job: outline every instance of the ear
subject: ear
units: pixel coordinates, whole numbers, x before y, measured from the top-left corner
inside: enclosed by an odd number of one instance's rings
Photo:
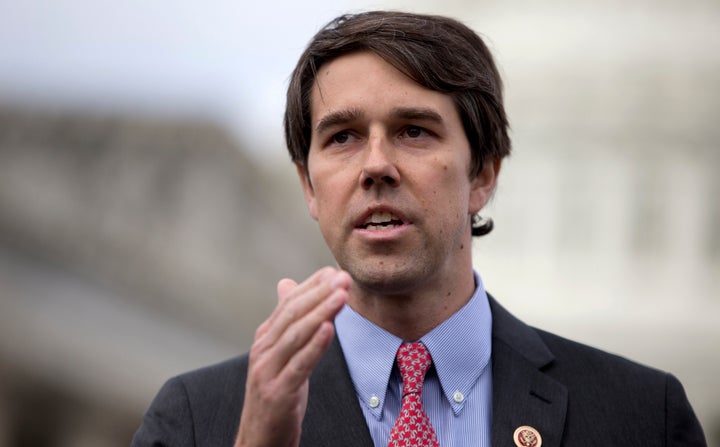
[[[487,204],[495,189],[502,162],[501,158],[484,163],[482,170],[475,178],[471,179],[471,186],[469,202],[469,215],[475,215]]]
[[[295,164],[296,170],[300,180],[303,190],[306,203],[310,214],[313,219],[316,220],[318,219],[317,215],[317,211],[316,200],[314,190],[309,177],[309,174],[305,166],[305,165],[296,162]]]

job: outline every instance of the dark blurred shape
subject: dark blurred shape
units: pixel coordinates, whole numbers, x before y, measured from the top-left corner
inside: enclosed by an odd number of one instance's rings
[[[142,412],[162,382],[172,375],[247,350],[255,328],[274,306],[274,284],[283,276],[301,278],[321,265],[332,262],[304,208],[301,196],[287,162],[277,171],[258,167],[226,132],[210,123],[0,108],[0,374],[0,443],[16,446],[126,446]]]

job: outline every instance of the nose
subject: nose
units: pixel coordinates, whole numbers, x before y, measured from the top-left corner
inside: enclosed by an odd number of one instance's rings
[[[370,139],[366,148],[366,153],[359,179],[360,186],[367,191],[375,185],[379,186],[384,184],[393,187],[397,187],[400,182],[400,176],[395,163],[391,156],[392,149],[386,141],[379,137]]]

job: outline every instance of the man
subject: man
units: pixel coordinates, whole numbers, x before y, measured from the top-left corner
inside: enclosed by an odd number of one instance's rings
[[[250,354],[170,380],[157,395],[132,443],[138,446],[497,446],[628,446],[705,445],[702,431],[676,378],[524,325],[486,294],[480,277],[472,269],[471,238],[491,231],[492,223],[477,216],[493,193],[502,160],[510,151],[500,78],[489,51],[479,37],[465,26],[448,18],[389,12],[373,12],[336,18],[316,35],[300,59],[290,82],[285,119],[286,138],[309,208],[340,268],[325,267],[300,284],[286,278],[277,284],[278,306],[258,329]]]

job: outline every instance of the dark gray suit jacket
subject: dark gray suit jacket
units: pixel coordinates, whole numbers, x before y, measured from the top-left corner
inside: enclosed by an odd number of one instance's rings
[[[515,446],[512,437],[516,427],[528,424],[541,433],[543,447],[566,446],[640,446],[706,446],[704,435],[679,381],[670,375],[527,326],[490,298],[493,317],[492,367],[493,371],[493,407],[492,438],[494,447]],[[132,446],[184,446],[221,447],[233,445],[242,407],[248,359],[246,355],[171,379],[163,386],[145,415],[142,425],[132,441]],[[301,447],[373,447],[372,441],[357,399],[340,346],[336,339],[310,377],[310,393],[302,432]]]

